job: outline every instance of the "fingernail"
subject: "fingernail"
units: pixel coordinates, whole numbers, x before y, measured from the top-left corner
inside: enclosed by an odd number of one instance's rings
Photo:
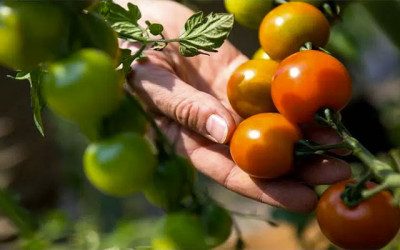
[[[206,125],[206,129],[209,134],[215,141],[220,143],[224,143],[227,137],[228,131],[228,126],[226,121],[221,117],[217,115],[213,114],[208,119]]]

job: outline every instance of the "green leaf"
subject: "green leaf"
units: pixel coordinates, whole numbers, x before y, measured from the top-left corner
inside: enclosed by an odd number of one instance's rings
[[[154,23],[156,24],[150,24],[149,27],[150,33],[153,35],[160,35],[163,31],[164,29],[162,25],[160,24]]]
[[[31,106],[33,114],[34,121],[37,128],[41,135],[44,136],[44,132],[42,119],[41,112],[45,106],[45,102],[41,96],[40,89],[40,83],[43,73],[40,69],[34,69],[36,70],[28,71],[21,71],[17,72],[16,76],[11,76],[9,75],[7,76],[16,80],[28,80],[30,84],[31,92]]]
[[[141,17],[141,13],[137,6],[128,2],[128,11],[119,5],[111,2],[102,2],[98,8],[98,12],[109,22],[113,29],[118,33],[120,37],[125,39],[129,41],[141,41],[143,37],[143,32],[142,28],[138,25],[138,21]]]
[[[229,35],[232,29],[234,21],[233,15],[225,13],[211,13],[205,17],[204,17],[202,12],[197,12],[186,21],[184,29],[179,38],[180,47],[179,49],[181,54],[188,57],[206,53],[202,51],[211,52],[217,52],[216,49],[220,47]]]
[[[144,48],[143,46],[138,52],[133,55],[130,53],[132,53],[131,50],[127,49],[121,49],[120,64],[122,64],[122,70],[124,74],[126,74],[130,71],[133,61],[141,59],[146,58],[146,56],[143,52]]]

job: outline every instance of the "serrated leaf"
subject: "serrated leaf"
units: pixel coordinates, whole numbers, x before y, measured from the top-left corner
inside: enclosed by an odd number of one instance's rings
[[[138,7],[132,3],[128,3],[128,11],[119,5],[111,2],[104,2],[101,7],[97,8],[100,10],[98,12],[103,15],[103,16],[110,24],[113,29],[118,33],[120,37],[130,41],[136,41],[143,37],[143,31],[137,22],[141,17],[141,13]]]
[[[182,55],[190,57],[200,54],[206,54],[202,51],[212,52],[216,52],[216,49],[220,47],[229,35],[232,29],[234,21],[233,15],[225,13],[211,13],[205,17],[204,17],[202,12],[197,12],[189,18],[185,24],[184,29],[179,38],[180,48],[179,50]]]
[[[146,58],[146,55],[141,51],[139,51],[133,55],[131,54],[131,50],[127,49],[121,49],[120,64],[122,64],[122,70],[124,74],[126,74],[130,71],[133,61],[141,59]]]

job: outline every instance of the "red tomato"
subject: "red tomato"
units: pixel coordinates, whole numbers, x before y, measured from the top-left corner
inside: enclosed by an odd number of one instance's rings
[[[290,55],[296,52],[307,42],[311,42],[313,45],[321,47],[325,46],[328,40],[330,31],[330,26],[328,21],[325,17],[322,12],[312,5],[307,3],[299,2],[291,2],[280,5],[266,15],[261,24],[259,30],[259,37],[260,43],[265,52],[274,60],[281,60]]]
[[[321,229],[325,236],[333,243],[341,248],[350,249],[378,249],[388,244],[396,234],[400,226],[400,209],[391,203],[393,196],[387,191],[383,191],[351,208],[346,206],[340,197],[347,183],[351,183],[351,181],[347,180],[335,184],[328,189],[322,196],[319,201],[317,209],[317,218]],[[371,182],[367,182],[367,189],[377,185]]]
[[[283,116],[277,113],[262,113],[250,117],[240,123],[235,131],[231,140],[230,147],[231,156],[237,165],[251,176],[261,178],[276,178],[286,174],[291,171],[293,167],[294,149],[294,145],[301,137],[301,133],[297,125],[290,122]]]
[[[351,99],[352,89],[350,76],[346,68],[335,58],[323,52],[311,50],[296,53],[282,61],[279,66],[271,86],[272,99],[277,109],[281,113],[292,122],[308,122],[312,121],[315,113],[322,108],[331,108],[338,111],[344,108]]]
[[[271,60],[260,59],[256,60],[250,60],[242,64],[234,71],[229,80],[227,90],[228,98],[235,111],[241,116],[245,118],[260,113],[276,111],[271,96],[271,85],[272,79],[279,64],[278,62]]]

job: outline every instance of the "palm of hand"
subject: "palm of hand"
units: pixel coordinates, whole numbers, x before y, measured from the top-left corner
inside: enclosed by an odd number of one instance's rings
[[[128,76],[129,86],[140,96],[155,115],[160,127],[170,139],[176,143],[178,151],[187,156],[198,170],[233,191],[268,204],[299,212],[309,212],[315,208],[317,197],[312,188],[307,184],[330,184],[350,176],[349,166],[337,159],[324,157],[315,157],[306,159],[296,167],[295,175],[275,180],[263,180],[250,177],[235,164],[230,155],[228,145],[217,143],[207,131],[207,120],[211,115],[216,114],[227,122],[226,135],[218,139],[219,142],[226,142],[234,131],[235,123],[240,122],[240,118],[232,109],[226,96],[226,84],[231,73],[235,68],[247,59],[227,41],[217,53],[210,56],[199,56],[192,58],[185,58],[180,56],[176,45],[171,44],[162,52],[147,51],[148,61],[141,63],[137,63],[133,66],[134,72]],[[164,11],[154,19],[150,14],[155,12],[151,4],[139,6],[147,20],[163,23],[168,37],[177,37],[180,29],[191,12],[182,6],[169,1],[160,1],[157,6]],[[162,15],[174,16],[178,17],[172,21]],[[134,49],[134,45],[124,45]],[[326,138],[322,140],[327,142],[331,139]]]

